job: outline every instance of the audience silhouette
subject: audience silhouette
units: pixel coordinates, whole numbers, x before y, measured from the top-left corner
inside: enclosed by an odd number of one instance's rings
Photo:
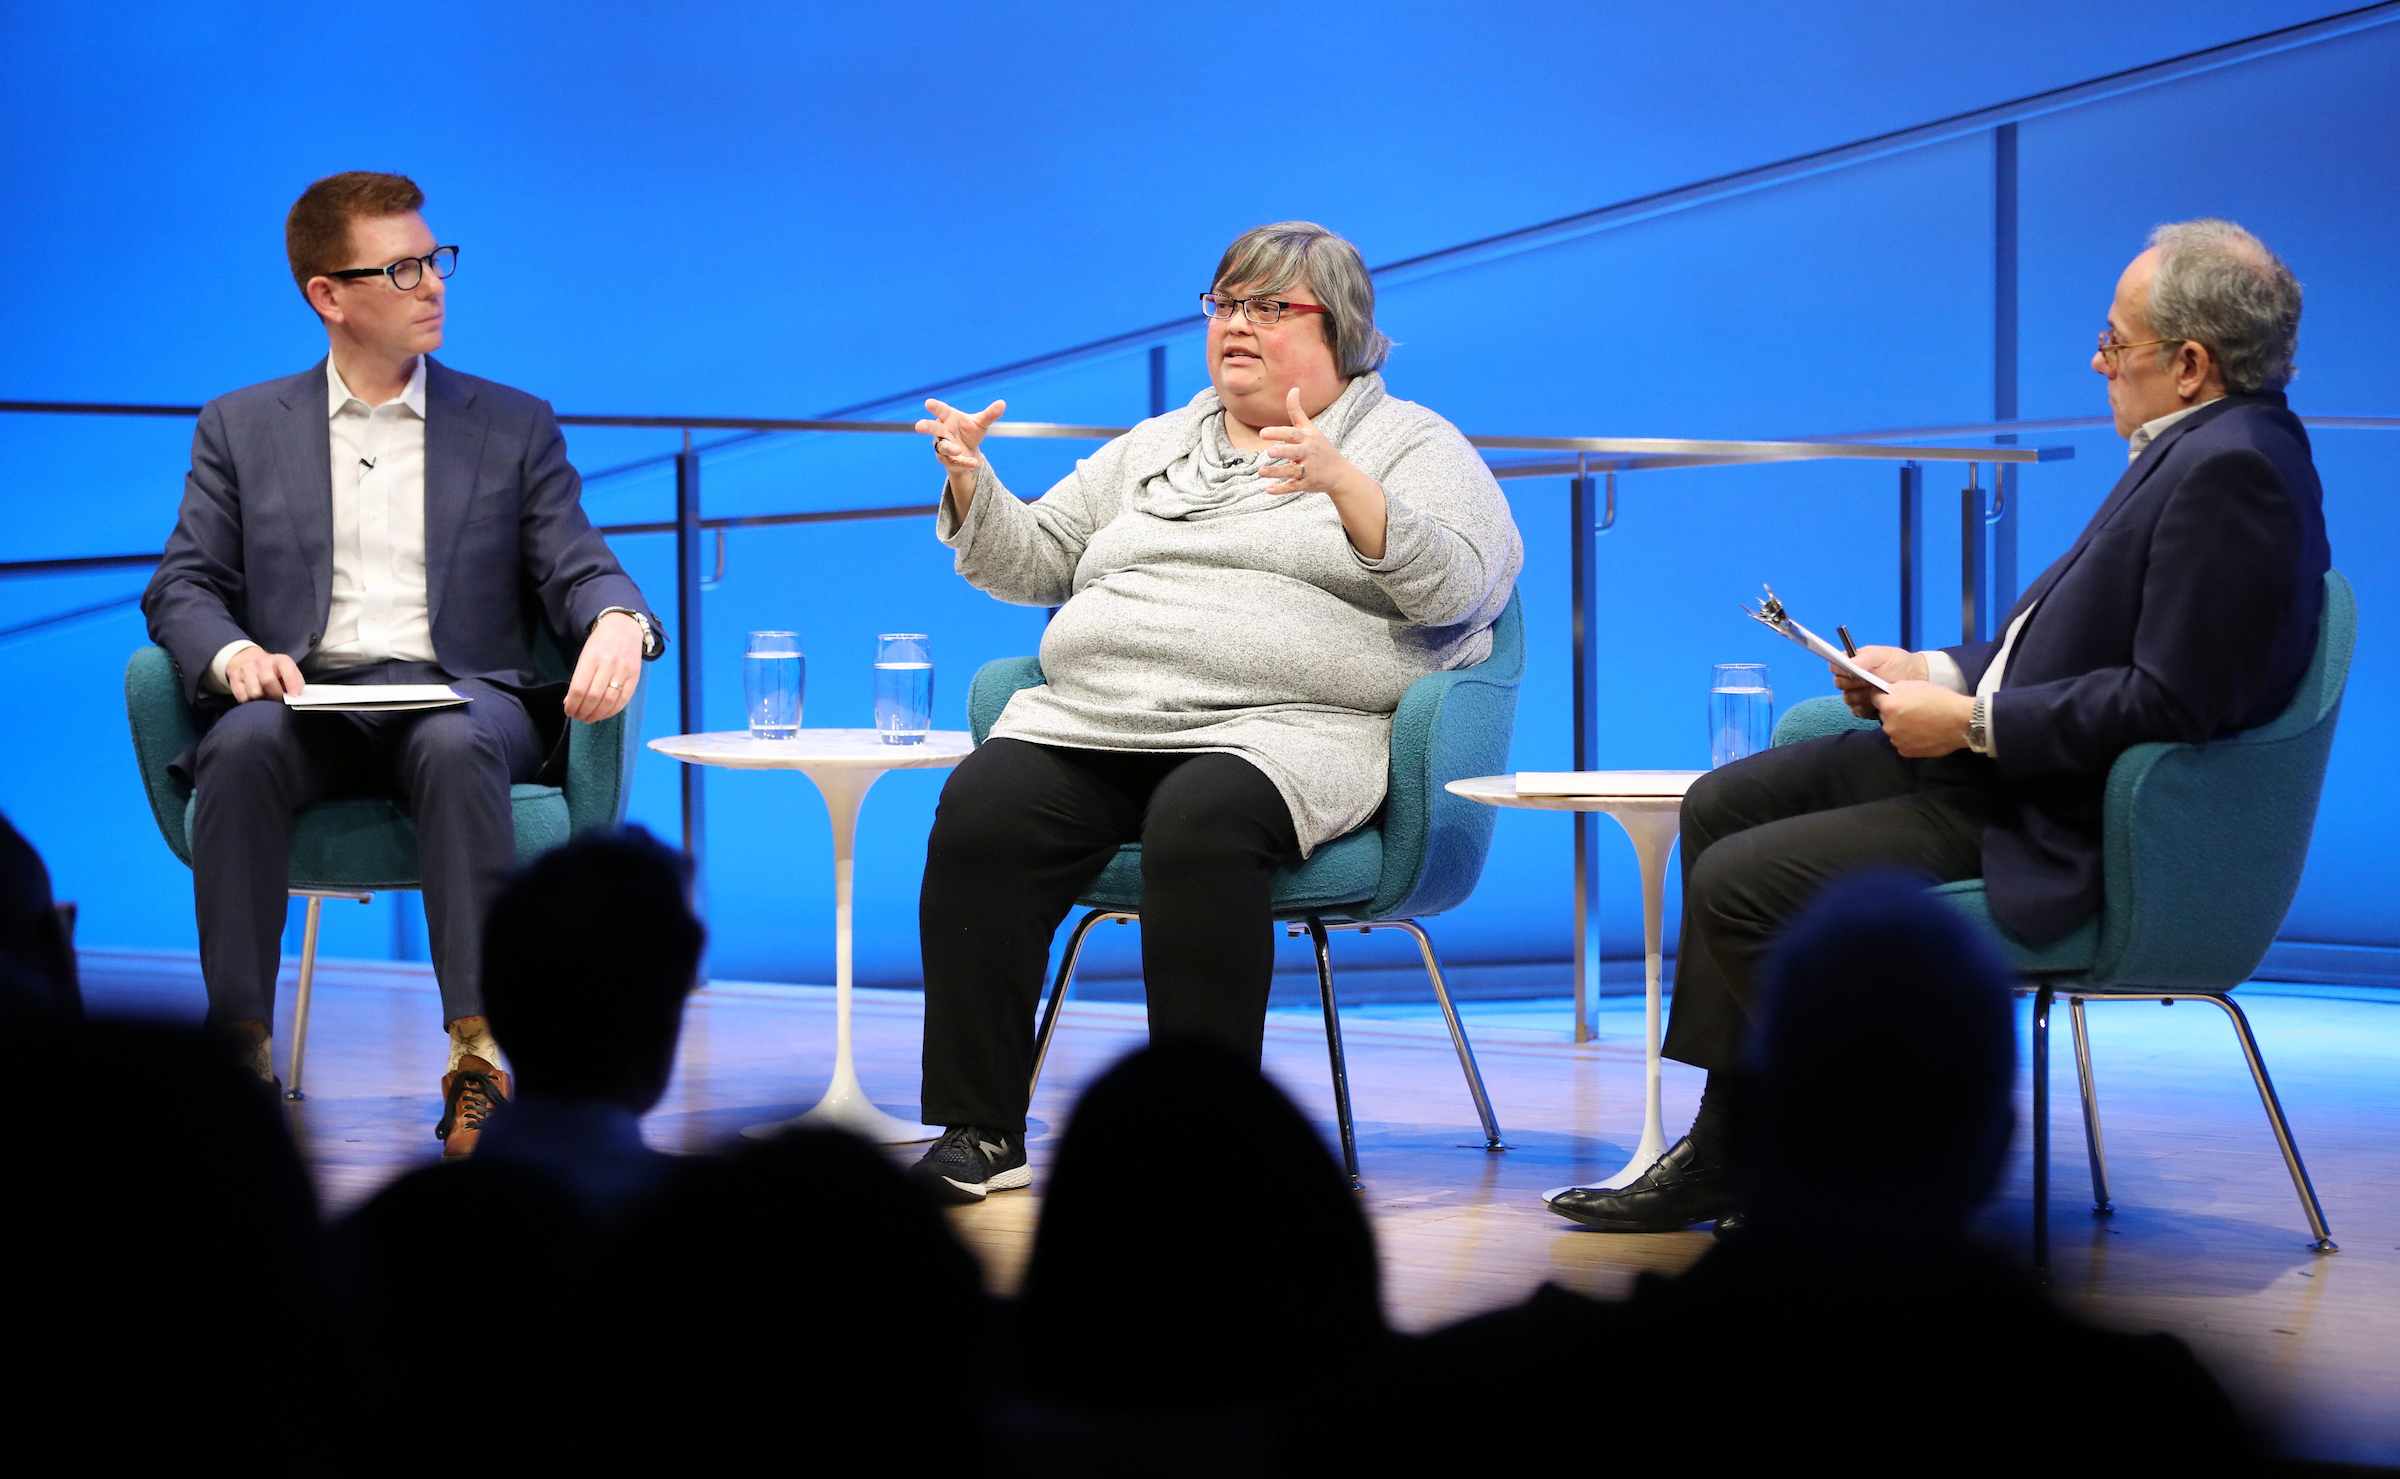
[[[475,1155],[419,1170],[393,1183],[336,1230],[337,1271],[356,1341],[362,1429],[376,1434],[373,1450],[395,1472],[455,1451],[456,1434],[428,1416],[458,1410],[473,1421],[479,1453],[545,1467],[574,1447],[572,1366],[582,1346],[585,1285],[606,1236],[669,1180],[674,1161],[642,1144],[638,1120],[662,1096],[671,1072],[684,1000],[695,980],[703,934],[687,903],[687,873],[681,858],[636,827],[578,838],[530,863],[498,896],[484,929],[483,983],[490,1026],[517,1075],[517,1097],[467,1129],[481,1132]]]
[[[835,1131],[802,1131],[700,1157],[664,1157],[642,1146],[637,1121],[664,1093],[702,940],[680,858],[635,828],[579,839],[533,863],[503,891],[484,935],[489,1016],[521,1092],[489,1117],[477,1155],[402,1177],[341,1226],[326,1257],[306,1176],[272,1098],[203,1034],[83,1016],[41,860],[0,820],[0,1101],[26,1126],[14,1169],[25,1214],[0,1221],[13,1279],[0,1309],[41,1347],[9,1385],[19,1429],[71,1434],[77,1468],[162,1468],[260,1425],[259,1384],[274,1372],[276,1433],[239,1444],[266,1471],[402,1472],[457,1459],[536,1472],[730,1472],[869,1444],[877,1470],[1041,1473],[1426,1472],[1464,1465],[1541,1473],[1586,1451],[1617,1467],[1772,1465],[1811,1453],[1863,1470],[2241,1472],[2257,1453],[2218,1385],[2175,1338],[2104,1333],[2066,1316],[1970,1227],[1997,1184],[2012,1133],[2017,1021],[2008,973],[1981,937],[1904,874],[1863,874],[1831,886],[1786,930],[1770,959],[1732,1121],[1742,1223],[1680,1277],[1642,1276],[1630,1301],[1605,1304],[1546,1285],[1525,1303],[1404,1343],[1386,1334],[1370,1224],[1316,1129],[1255,1067],[1212,1042],[1169,1038],[1125,1057],[1087,1089],[1058,1145],[1020,1298],[996,1305],[946,1218],[881,1150]],[[1225,1190],[1201,1216],[1158,1185],[1159,1146],[1190,1137],[1215,1146]]]
[[[0,1110],[24,1130],[10,1147],[8,1215],[0,1220],[0,1256],[11,1275],[0,1289],[0,1321],[19,1349],[0,1407],[19,1472],[178,1473],[196,1453],[239,1443],[247,1466],[269,1474],[319,1471],[330,1437],[313,1424],[331,1390],[313,1364],[292,1365],[291,1352],[325,1348],[316,1209],[306,1175],[269,1093],[237,1067],[219,1042],[188,1030],[124,1021],[83,1021],[53,1013],[0,1021]]]
[[[2017,1036],[2010,975],[1981,937],[1910,875],[1875,871],[1832,884],[1785,932],[1771,955],[1734,1121],[1736,1182],[1748,1222],[1678,1278],[1642,1275],[1629,1303],[1598,1303],[1547,1285],[1525,1304],[1453,1326],[1428,1338],[1369,1377],[1376,1399],[1417,1417],[1376,1437],[1404,1465],[1469,1455],[1490,1463],[1555,1461],[1561,1438],[1544,1424],[1493,1424],[1493,1410],[1593,1414],[1616,1464],[1780,1465],[1811,1451],[1870,1472],[2226,1472],[2250,1466],[2251,1446],[2220,1389],[2179,1340],[2101,1332],[2063,1315],[2007,1258],[1974,1242],[1969,1220],[1994,1191],[2010,1140]]]
[[[1274,1430],[1332,1378],[1375,1351],[1385,1337],[1373,1236],[1356,1196],[1315,1129],[1256,1067],[1209,1040],[1170,1039],[1131,1054],[1086,1089],[1057,1150],[1016,1315],[1017,1399],[1002,1407],[1002,1424],[1025,1472],[1244,1472],[1271,1449]],[[1162,1156],[1181,1163],[1203,1141],[1220,1190],[1195,1216],[1187,1188],[1161,1185]]]
[[[71,936],[72,906],[54,902],[48,870],[35,850],[4,816],[0,816],[0,1018],[29,1014],[80,1017],[82,1002]]]
[[[938,1210],[882,1151],[838,1131],[805,1129],[682,1163],[673,1184],[635,1217],[592,1278],[583,1329],[576,1428],[591,1440],[583,1459],[588,1472],[736,1473],[826,1460],[855,1449],[863,1472],[951,1472],[975,1468],[986,1451],[978,1403],[988,1385],[990,1321],[979,1269]]]

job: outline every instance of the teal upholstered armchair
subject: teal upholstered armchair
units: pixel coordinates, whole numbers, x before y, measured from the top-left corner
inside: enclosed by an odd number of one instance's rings
[[[2084,1011],[2089,999],[2206,1000],[2227,1012],[2319,1250],[2333,1249],[2328,1227],[2247,1019],[2228,994],[2257,968],[2275,937],[2300,883],[2354,645],[2357,609],[2349,583],[2337,572],[2327,572],[2325,603],[2312,662],[2286,712],[2265,726],[2201,744],[2146,743],[2129,748],[2110,769],[2103,813],[2104,902],[2098,917],[2060,941],[2041,947],[2016,939],[1992,918],[1982,879],[1944,885],[1934,892],[1990,933],[2035,996],[2033,1039],[2035,1258],[2041,1265],[2047,1254],[2049,1014],[2056,993],[2069,997],[2096,1213],[2112,1211]],[[1852,717],[1839,698],[1817,698],[1795,705],[1775,728],[1779,746],[1874,723]]]
[[[1491,1151],[1505,1149],[1480,1073],[1428,936],[1415,920],[1453,908],[1471,895],[1488,855],[1496,819],[1494,809],[1448,793],[1446,782],[1505,770],[1524,665],[1524,628],[1520,597],[1513,595],[1493,629],[1493,651],[1478,665],[1422,677],[1408,688],[1393,718],[1387,798],[1376,818],[1277,872],[1272,889],[1273,916],[1314,942],[1345,1167],[1355,1183],[1358,1167],[1327,935],[1330,929],[1397,928],[1410,934],[1421,953]],[[1139,843],[1125,845],[1079,901],[1088,911],[1071,934],[1041,1020],[1032,1075],[1037,1084],[1062,1002],[1068,994],[1085,936],[1098,922],[1137,919],[1141,888]],[[968,700],[970,727],[980,745],[1015,692],[1044,682],[1038,658],[1020,657],[987,663],[974,677]]]
[[[393,798],[341,798],[308,807],[294,820],[289,869],[290,893],[307,901],[286,1097],[301,1100],[305,1050],[322,902],[329,898],[368,901],[375,892],[420,889],[415,824]],[[584,831],[615,825],[623,819],[638,748],[644,685],[636,685],[632,701],[620,715],[597,724],[570,723],[568,768],[561,787],[522,784],[511,787],[517,855],[520,864]],[[126,700],[137,762],[155,821],[169,849],[189,867],[193,789],[170,773],[169,766],[196,738],[195,726],[166,649],[147,645],[131,655],[125,677]],[[534,643],[536,668],[563,681],[569,670],[556,645],[544,634]]]

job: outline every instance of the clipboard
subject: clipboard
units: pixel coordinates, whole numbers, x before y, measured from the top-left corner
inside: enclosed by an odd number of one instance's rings
[[[1766,594],[1765,599],[1757,609],[1737,604],[1744,614],[1827,661],[1836,668],[1884,693],[1892,692],[1889,682],[1860,667],[1846,654],[1791,618],[1770,586],[1762,586]]]

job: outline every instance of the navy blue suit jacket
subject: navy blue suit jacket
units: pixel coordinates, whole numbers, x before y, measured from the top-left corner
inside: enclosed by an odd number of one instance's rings
[[[530,643],[538,620],[570,656],[593,621],[608,607],[623,607],[656,618],[580,507],[580,483],[549,405],[521,391],[454,371],[427,360],[424,517],[427,600],[436,662],[454,678],[482,677],[518,689],[564,688],[534,671]],[[333,568],[330,430],[324,362],[303,373],[234,391],[202,407],[177,526],[142,603],[153,639],[170,653],[204,724],[222,704],[203,703],[198,686],[218,650],[243,637],[306,666],[327,631]],[[564,723],[554,704],[534,719],[548,732]]]
[[[2098,911],[2102,890],[2101,817],[2108,771],[2121,752],[2143,741],[2198,742],[2266,724],[2288,705],[2312,655],[2330,555],[2308,435],[2278,392],[2220,398],[2166,429],[2136,458],[2072,547],[2028,588],[2008,616],[2039,606],[2014,647],[1990,712],[2003,801],[1981,844],[1988,897],[1995,916],[2020,936],[2041,944],[2061,937]],[[1948,649],[1973,686],[1998,654],[1996,640]]]

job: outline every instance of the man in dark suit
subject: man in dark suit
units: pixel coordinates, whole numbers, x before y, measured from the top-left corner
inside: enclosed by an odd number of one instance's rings
[[[2300,316],[2300,288],[2284,264],[2249,232],[2220,220],[2163,225],[2121,277],[2092,368],[2106,378],[2117,431],[2129,439],[2130,465],[2079,538],[2018,600],[1996,640],[1925,653],[1870,646],[1859,663],[1893,685],[1888,695],[1836,673],[1853,711],[1883,725],[1769,751],[1715,771],[1691,788],[1682,816],[1685,907],[1667,1055],[1712,1071],[1693,1129],[1637,1181],[1614,1193],[1575,1189],[1551,1199],[1553,1212],[1607,1230],[1656,1232],[1731,1212],[1722,1072],[1736,1063],[1750,1015],[1753,975],[1771,939],[1830,879],[1871,866],[1900,866],[1939,883],[1982,876],[1996,921],[2031,945],[2052,943],[2092,917],[2101,905],[2101,809],[2111,763],[2132,744],[2201,741],[2267,724],[2290,702],[2313,652],[2329,552],[2307,434],[2284,404]]]
[[[484,913],[515,861],[510,789],[563,768],[567,724],[618,714],[664,640],[642,597],[579,508],[580,482],[546,402],[434,363],[457,247],[440,245],[418,212],[423,193],[406,177],[359,172],[320,179],[294,205],[286,225],[292,275],[328,333],[329,358],[302,374],[238,390],[202,408],[177,527],[142,604],[154,639],[172,655],[202,736],[179,764],[197,788],[191,834],[201,957],[213,1026],[233,1037],[258,1076],[272,1081],[271,1033],[293,814],[331,795],[396,792],[416,822],[430,942],[451,1043],[440,1128],[446,1156],[470,1151],[482,1119],[509,1091],[481,1010],[477,952]],[[448,683],[470,702],[419,712],[296,713],[280,701],[313,683]],[[533,672],[532,622],[578,653],[572,683],[562,686]]]

